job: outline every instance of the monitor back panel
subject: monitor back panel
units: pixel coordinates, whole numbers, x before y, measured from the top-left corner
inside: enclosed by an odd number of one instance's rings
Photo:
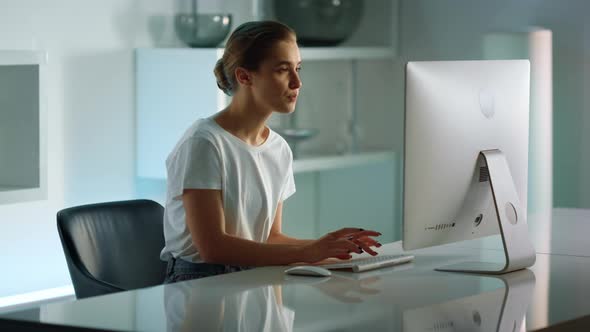
[[[489,182],[486,177],[483,160],[478,156],[481,150],[500,149],[506,157],[520,201],[526,216],[527,192],[528,137],[529,113],[529,60],[497,60],[493,61],[459,61],[409,62],[406,67],[406,95],[404,169],[404,248],[409,250],[497,234],[499,230]]]

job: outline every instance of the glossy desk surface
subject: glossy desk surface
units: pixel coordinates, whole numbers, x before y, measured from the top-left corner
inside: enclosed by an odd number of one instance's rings
[[[283,272],[287,266],[265,267],[237,273],[62,303],[41,305],[37,321],[56,324],[130,331],[209,331],[213,330],[236,331],[321,331],[330,330],[357,331],[361,330],[414,331],[514,331],[535,330],[590,314],[590,257],[583,256],[584,249],[579,247],[581,255],[538,253],[536,263],[532,268],[500,276],[473,275],[433,271],[435,267],[468,259],[498,261],[503,259],[503,252],[497,249],[473,248],[456,245],[450,245],[414,251],[416,261],[401,266],[359,273],[339,272],[328,278],[287,276]],[[401,251],[400,242],[384,245],[379,251],[383,253],[397,253]],[[8,313],[2,318],[24,317],[17,313]]]

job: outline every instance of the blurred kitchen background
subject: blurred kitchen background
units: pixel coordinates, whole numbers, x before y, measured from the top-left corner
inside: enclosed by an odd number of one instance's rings
[[[330,24],[332,20],[353,27],[348,31],[335,31],[339,37],[305,35],[307,45],[301,45],[303,86],[295,114],[272,117],[270,125],[288,139],[297,156],[295,164],[297,193],[286,202],[283,226],[288,235],[310,238],[347,225],[381,230],[384,243],[401,239],[401,211],[404,104],[404,63],[413,60],[447,60],[529,58],[532,64],[531,106],[531,161],[529,212],[555,207],[590,208],[590,129],[590,52],[590,30],[585,20],[590,7],[588,0],[487,1],[483,0],[281,0],[323,10],[323,14],[305,16],[303,24]],[[88,203],[147,197],[163,203],[165,198],[164,158],[182,133],[195,119],[219,111],[228,101],[216,87],[211,69],[224,46],[191,47],[179,37],[174,17],[180,13],[211,14],[212,20],[231,16],[231,30],[247,20],[276,19],[280,11],[273,0],[182,1],[134,0],[77,1],[73,0],[0,0],[0,50],[39,50],[47,53],[45,89],[47,108],[47,121],[41,124],[47,132],[47,198],[33,201],[0,202],[0,243],[3,287],[0,291],[0,308],[11,304],[16,295],[49,290],[66,294],[71,291],[70,280],[56,229],[55,212],[65,207]],[[336,11],[352,5],[359,17]],[[328,26],[314,31],[328,31]]]

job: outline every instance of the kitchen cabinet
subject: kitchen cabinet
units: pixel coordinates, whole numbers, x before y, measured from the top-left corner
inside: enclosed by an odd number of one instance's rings
[[[285,202],[283,214],[283,232],[294,237],[310,239],[319,237],[327,232],[344,227],[358,227],[377,230],[383,234],[379,239],[384,243],[401,239],[401,164],[399,154],[392,152],[375,155],[363,156],[371,160],[360,161],[350,160],[344,163],[333,164],[329,167],[323,167],[312,170],[295,168],[296,193]],[[152,199],[165,204],[166,182],[165,178],[136,178],[138,197]],[[327,161],[319,157],[315,162],[321,163]],[[329,164],[335,160],[324,156]]]
[[[136,152],[137,156],[136,175],[141,178],[162,179],[166,178],[165,159],[183,133],[196,119],[209,116],[226,106],[230,99],[217,88],[213,71],[217,59],[222,55],[223,49],[206,49],[173,48],[169,49],[137,49],[135,53],[136,69]],[[350,87],[338,86],[334,84],[331,92],[336,95],[318,102],[327,104],[324,112],[316,117],[322,118],[325,123],[333,124],[340,121],[344,124],[337,133],[329,133],[330,128],[320,129],[320,136],[325,135],[320,147],[308,149],[301,159],[296,160],[294,167],[296,171],[324,170],[331,167],[360,164],[381,158],[394,150],[400,143],[393,144],[391,137],[385,144],[364,144],[353,154],[343,149],[330,149],[336,145],[330,139],[348,141],[346,129],[350,111],[333,115],[325,112],[340,112],[351,105],[349,100],[339,96],[359,93],[355,91],[350,92]],[[379,60],[387,68],[393,66],[390,59],[395,59],[391,48],[302,48],[302,58],[325,67],[327,63],[337,62],[336,66],[348,67],[348,61],[363,61],[370,64],[373,60]],[[380,92],[376,94],[374,90],[370,99],[365,101],[365,108],[371,108],[371,115],[366,127],[383,121],[379,116],[379,112],[393,114],[387,101],[389,94]],[[301,108],[301,123],[309,122],[309,127],[320,122],[310,116],[305,109]],[[380,141],[389,134],[389,128],[385,127],[382,135],[372,141]],[[375,82],[376,78],[369,73],[370,79],[383,90],[384,82]],[[331,110],[329,104],[335,99],[342,104]],[[350,81],[346,75],[334,78],[343,81]],[[271,126],[279,126],[276,121],[270,120]],[[376,133],[370,128],[366,128],[366,132]],[[371,85],[362,83],[365,88]],[[374,102],[378,97],[383,100]],[[382,74],[385,80],[388,74]],[[370,105],[375,103],[379,106]]]
[[[284,128],[287,123],[296,127],[318,129],[318,135],[298,144],[294,168],[297,192],[286,204],[284,229],[287,234],[307,238],[316,237],[328,231],[346,226],[378,229],[383,233],[383,242],[401,239],[401,153],[403,145],[403,106],[404,64],[397,56],[397,26],[399,1],[395,0],[365,1],[365,9],[359,29],[342,45],[334,47],[300,47],[303,64],[302,76],[303,86],[296,111],[291,115],[273,115],[268,122],[271,127]],[[137,183],[138,196],[151,198],[163,202],[165,198],[165,158],[184,131],[197,118],[211,115],[226,106],[230,100],[217,88],[213,72],[214,64],[223,52],[223,48],[195,49],[136,49],[137,89]],[[226,3],[227,10],[235,17],[233,28],[251,19],[272,18],[272,13],[263,10],[268,1]]]
[[[295,178],[297,193],[286,201],[283,214],[283,231],[289,235],[301,238],[316,238],[332,231],[345,227],[356,227],[375,230],[383,233],[379,240],[384,243],[401,239],[401,180],[399,166],[399,155],[392,153],[388,158],[376,159],[369,163],[346,166],[311,172],[295,172]]]

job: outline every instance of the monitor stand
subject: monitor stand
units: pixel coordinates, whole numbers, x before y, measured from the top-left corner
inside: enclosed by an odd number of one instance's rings
[[[481,151],[480,156],[484,161],[489,171],[489,179],[501,236],[506,260],[504,264],[500,263],[480,262],[466,262],[440,267],[435,270],[442,271],[493,274],[502,274],[530,267],[535,263],[536,257],[534,249],[528,237],[527,217],[520,204],[511,173],[504,154],[498,149]]]

